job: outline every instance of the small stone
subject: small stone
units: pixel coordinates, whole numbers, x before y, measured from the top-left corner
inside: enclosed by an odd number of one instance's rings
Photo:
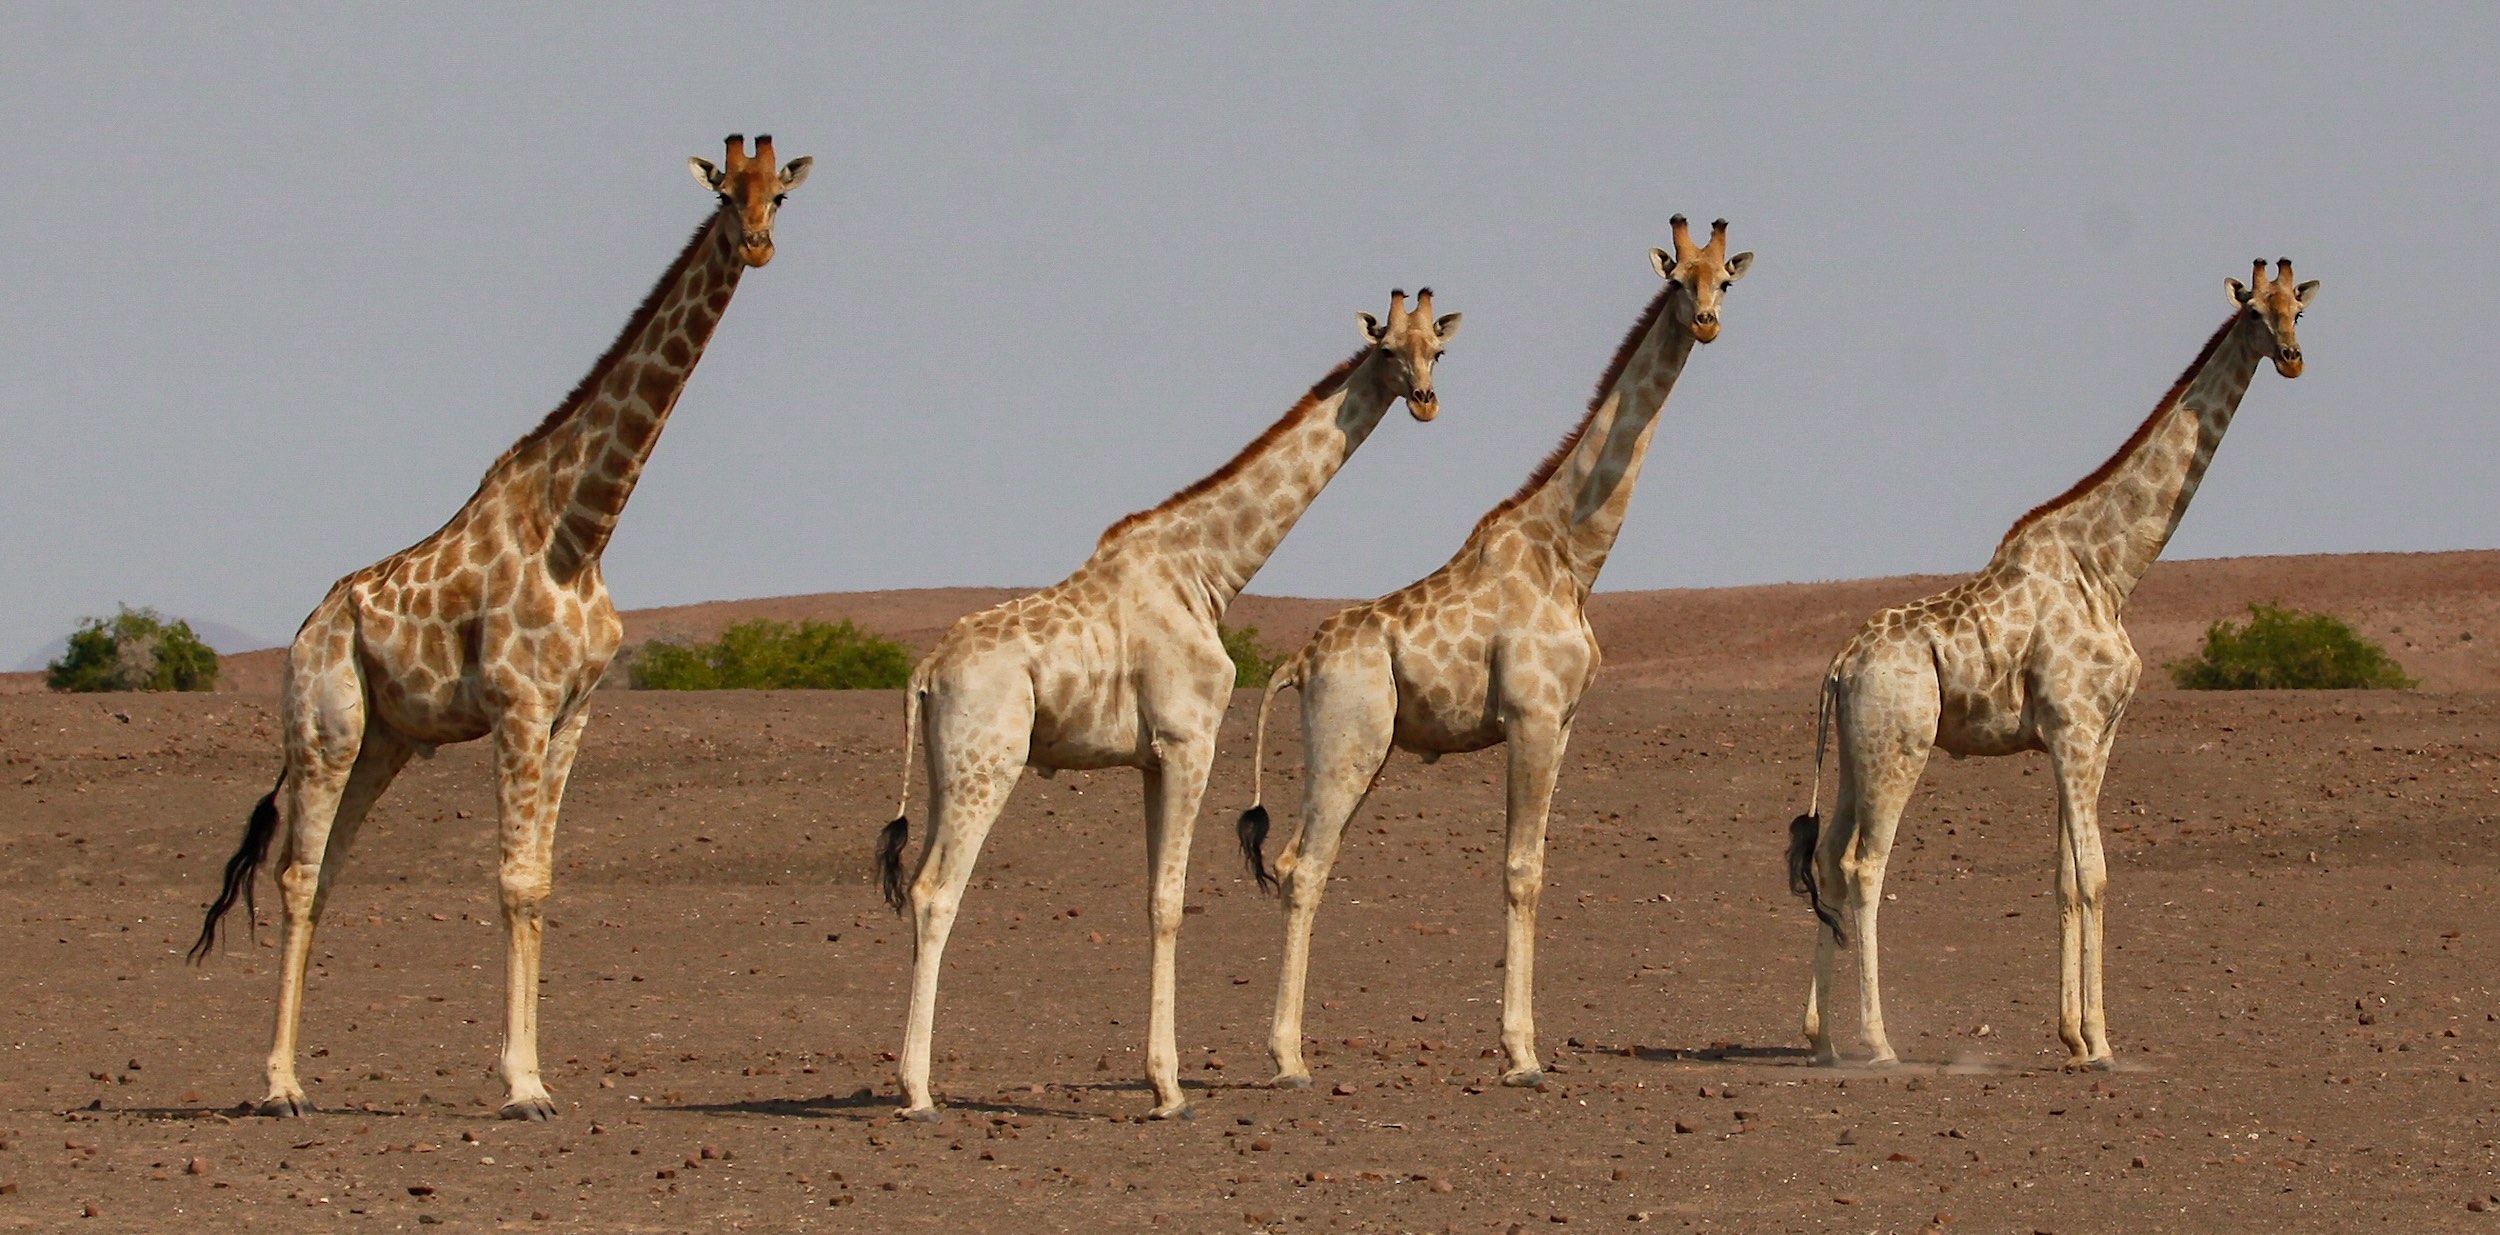
[[[209,1165],[206,1159],[198,1157],[188,1159],[184,1167],[184,1173],[193,1176],[205,1175],[209,1169]]]
[[[2149,1161],[2147,1157],[2140,1155],[2132,1157],[2130,1164],[2132,1168],[2139,1169],[2144,1169],[2149,1168]]]
[[[1673,1127],[1674,1132],[1678,1134],[1690,1134],[1696,1131],[1695,1127],[1683,1121],[1679,1120],[1674,1122]]]
[[[1447,1179],[1435,1178],[1427,1185],[1430,1191],[1439,1194],[1447,1194],[1453,1190],[1453,1186]]]
[[[1859,1201],[1852,1195],[1843,1194],[1832,1197],[1833,1203],[1845,1206],[1855,1206]]]
[[[2469,1211],[2479,1213],[2488,1211],[2489,1205],[2483,1198],[2476,1198],[2466,1202],[2465,1206]]]
[[[1332,1087],[1331,1093],[1336,1096],[1353,1096],[1357,1090],[1349,1083],[1340,1082]]]
[[[407,1185],[406,1190],[411,1197],[424,1197],[432,1195],[436,1190],[432,1185],[420,1184]]]
[[[83,1206],[82,1211],[82,1216],[88,1218],[93,1218],[101,1216],[101,1210],[95,1205],[90,1203]]]
[[[1836,1143],[1841,1146],[1854,1146],[1859,1142],[1855,1128],[1845,1129],[1838,1135]]]

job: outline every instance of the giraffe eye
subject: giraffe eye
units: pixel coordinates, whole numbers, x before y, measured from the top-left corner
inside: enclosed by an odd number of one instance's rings
[[[772,203],[776,208],[786,200],[786,194],[776,194],[772,199]]]
[[[1436,349],[1431,358],[1436,362],[1445,355],[1445,350]]]
[[[2305,317],[2305,310],[2297,310],[2294,316],[2296,322],[2302,318]]]

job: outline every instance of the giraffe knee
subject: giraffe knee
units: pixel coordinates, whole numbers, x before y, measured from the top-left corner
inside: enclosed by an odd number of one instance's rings
[[[507,916],[535,915],[541,912],[552,891],[551,873],[543,869],[525,868],[503,872],[499,878],[502,906]]]

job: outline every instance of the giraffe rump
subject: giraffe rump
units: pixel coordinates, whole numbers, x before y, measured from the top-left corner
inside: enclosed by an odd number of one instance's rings
[[[249,816],[243,840],[225,865],[220,892],[207,909],[201,933],[186,955],[189,963],[202,963],[215,949],[221,921],[239,899],[246,905],[247,921],[256,924],[257,914],[254,884],[278,830],[279,818],[276,797],[286,779],[283,770],[271,790],[260,798]]]

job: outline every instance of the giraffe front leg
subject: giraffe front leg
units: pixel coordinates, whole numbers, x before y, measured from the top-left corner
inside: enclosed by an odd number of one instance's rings
[[[1178,1078],[1176,1035],[1176,969],[1177,935],[1184,913],[1189,849],[1211,762],[1211,738],[1166,737],[1157,742],[1159,765],[1144,772],[1152,971],[1147,1052],[1148,1078],[1156,1097],[1151,1119],[1184,1119],[1192,1117]]]
[[[1551,798],[1568,734],[1567,727],[1546,718],[1523,718],[1509,726],[1505,879],[1505,973],[1501,1040],[1507,1066],[1500,1083],[1510,1086],[1533,1086],[1543,1079],[1536,1048],[1533,1003],[1535,951],[1535,919],[1543,881],[1543,851]]]
[[[2059,793],[2060,1038],[2069,1051],[2068,1068],[2107,1069],[2114,1064],[2107,1038],[2102,983],[2102,920],[2107,878],[2105,858],[2097,820],[2097,803],[2110,743],[2105,733],[2064,729],[2049,743]]]
[[[1273,1085],[1300,1089],[1313,1083],[1302,1049],[1310,945],[1317,915],[1347,822],[1359,810],[1389,750],[1394,728],[1394,682],[1348,684],[1337,676],[1314,676],[1303,685],[1307,762],[1303,785],[1301,827],[1277,859],[1286,929],[1268,1048],[1277,1069]]]
[[[506,932],[505,967],[505,1033],[498,1069],[508,1089],[500,1114],[504,1119],[544,1121],[558,1113],[541,1075],[537,1046],[539,982],[546,902],[552,890],[552,836],[557,806],[550,793],[569,773],[570,754],[577,749],[583,714],[566,721],[561,737],[553,731],[555,720],[545,712],[513,712],[500,717],[495,734],[498,771],[500,905]]]

